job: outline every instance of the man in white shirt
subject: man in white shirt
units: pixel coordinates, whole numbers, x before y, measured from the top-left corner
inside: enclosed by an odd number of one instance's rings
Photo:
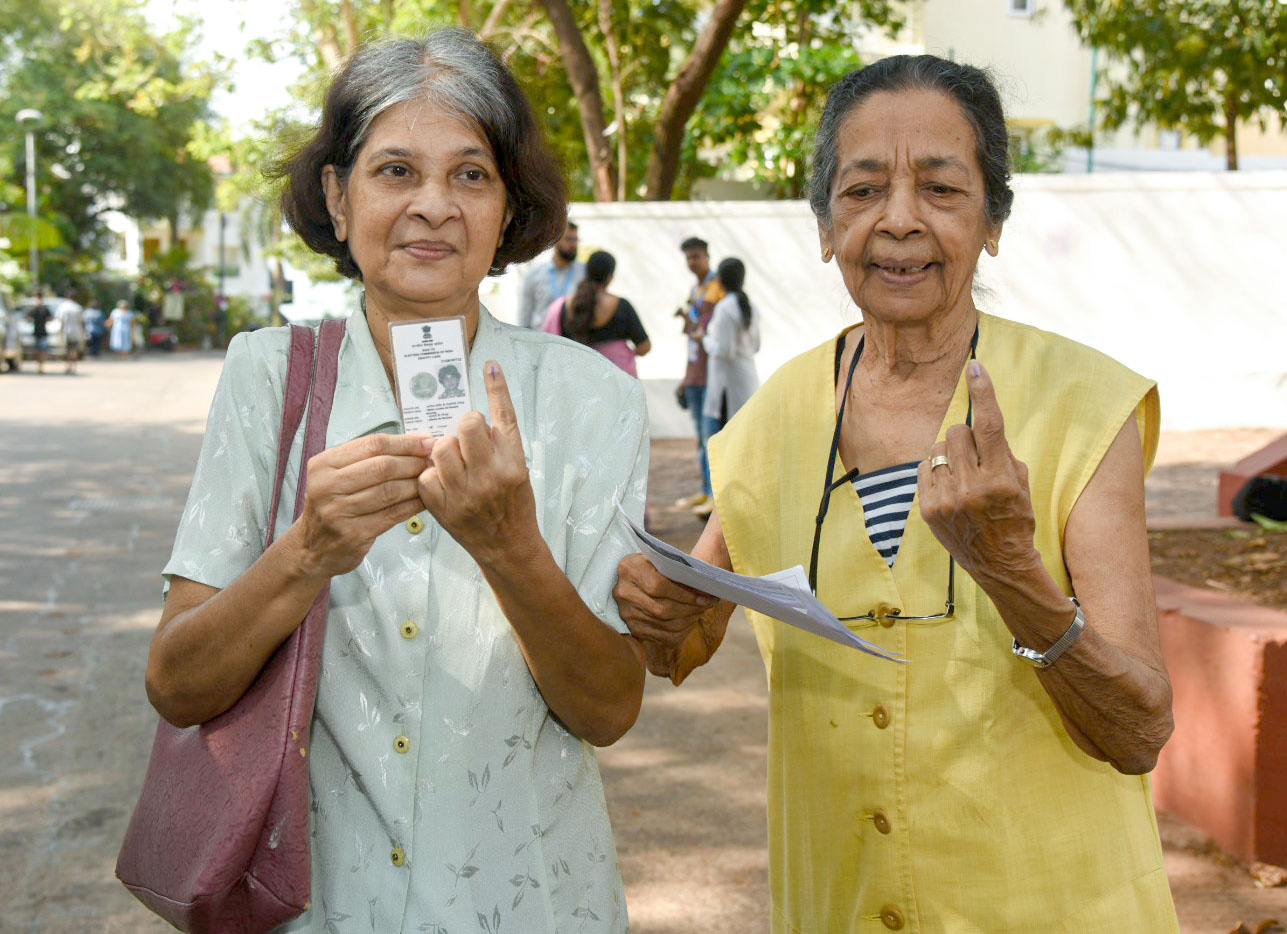
[[[570,298],[585,275],[584,264],[577,259],[578,241],[577,225],[570,220],[563,236],[556,244],[550,261],[532,266],[527,271],[523,279],[517,323],[522,326],[539,330],[543,325],[547,309],[558,297]]]
[[[57,312],[57,317],[61,320],[65,343],[65,364],[67,373],[75,373],[76,364],[82,355],[85,342],[86,333],[83,308],[80,304],[70,300],[62,303]]]

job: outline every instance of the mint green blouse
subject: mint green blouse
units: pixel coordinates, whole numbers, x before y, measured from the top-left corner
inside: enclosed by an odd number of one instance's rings
[[[333,579],[310,756],[313,836],[313,908],[278,930],[290,932],[412,932],[416,934],[622,932],[628,928],[624,893],[593,747],[568,733],[550,712],[532,679],[511,628],[473,559],[426,513],[379,536],[360,568]],[[636,550],[615,505],[642,522],[649,448],[643,388],[595,351],[551,335],[501,324],[483,309],[468,368],[474,406],[487,413],[482,364],[495,358],[506,374],[520,424],[543,536],[584,600],[605,624],[626,633],[611,595],[620,558]],[[239,335],[232,341],[210,414],[200,457],[170,560],[162,571],[223,589],[262,554],[289,339],[285,328]],[[331,447],[368,433],[401,431],[399,411],[363,314],[348,323],[327,442]],[[286,475],[278,535],[290,525],[303,432]]]

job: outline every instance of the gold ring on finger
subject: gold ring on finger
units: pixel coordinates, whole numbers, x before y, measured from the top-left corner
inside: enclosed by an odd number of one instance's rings
[[[950,471],[950,464],[948,456],[945,454],[940,454],[933,456],[930,460],[930,467],[931,471],[941,466],[948,466]]]

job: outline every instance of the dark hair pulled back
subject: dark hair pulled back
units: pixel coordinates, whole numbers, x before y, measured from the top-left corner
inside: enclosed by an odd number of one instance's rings
[[[718,280],[729,294],[736,295],[742,318],[743,327],[749,327],[752,321],[752,313],[750,301],[743,288],[745,281],[746,270],[743,262],[739,259],[731,257],[723,260],[718,264],[716,275]]]
[[[838,167],[838,136],[845,119],[866,99],[876,93],[915,90],[936,90],[955,100],[975,132],[977,160],[985,181],[985,212],[990,224],[1000,224],[1009,217],[1014,195],[1010,186],[1009,139],[999,93],[990,74],[983,69],[929,55],[898,55],[882,59],[869,66],[849,73],[830,89],[816,137],[808,192],[811,209],[820,223],[830,226],[832,190]]]
[[[612,255],[604,251],[595,251],[587,260],[585,266],[585,276],[579,284],[567,305],[566,336],[579,342],[588,344],[593,325],[594,314],[598,296],[611,278],[615,270],[616,261]]]

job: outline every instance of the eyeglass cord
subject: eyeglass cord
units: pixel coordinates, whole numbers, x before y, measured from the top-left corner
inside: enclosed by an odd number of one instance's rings
[[[838,411],[829,454],[824,489],[816,520],[810,561],[809,578],[810,588],[816,596],[817,588],[817,567],[820,548],[822,526],[829,508],[829,502],[832,492],[851,479],[855,471],[851,470],[838,480],[832,481],[839,449],[844,415],[857,365],[865,345],[865,333],[860,339],[847,372],[844,391]],[[949,617],[954,611],[954,560],[949,552],[948,592],[946,606]],[[970,342],[970,360],[977,360],[977,346],[979,338],[979,330],[977,324]],[[972,416],[973,412],[972,399],[968,400],[965,425],[972,428],[973,422]],[[841,337],[841,354],[845,337]],[[918,617],[903,617],[908,620]]]

